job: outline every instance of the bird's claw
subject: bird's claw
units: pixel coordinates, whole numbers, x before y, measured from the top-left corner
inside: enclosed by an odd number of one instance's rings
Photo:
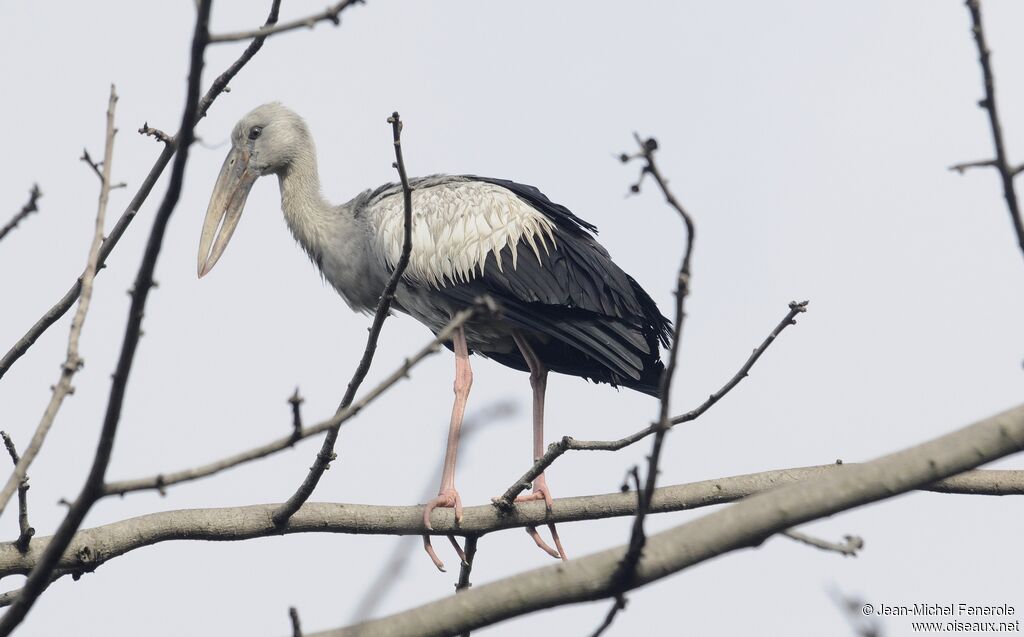
[[[444,508],[454,508],[456,524],[460,524],[463,518],[463,508],[460,496],[456,490],[452,489],[442,489],[437,496],[426,504],[423,515],[424,526],[428,531],[433,529],[430,519],[432,510],[439,507]],[[444,562],[438,557],[431,544],[431,538],[430,534],[423,534],[423,540],[424,548],[432,562],[439,571],[446,572]],[[462,562],[466,562],[466,555],[453,535],[447,535]]]
[[[430,519],[430,515],[433,509],[440,507],[445,508],[455,508],[455,524],[460,524],[463,518],[463,509],[460,494],[454,489],[442,489],[436,497],[427,503],[424,510],[423,519],[425,528],[429,530],[433,529]]]
[[[527,502],[540,500],[544,500],[547,511],[551,511],[553,507],[553,500],[546,485],[538,486],[535,484],[532,494],[518,496],[515,500],[515,502]]]
[[[557,550],[550,547],[541,537],[535,526],[528,526],[525,529],[537,546],[553,558],[558,559],[567,560],[554,524],[548,524],[549,529],[551,530],[552,536],[557,548]]]
[[[444,563],[437,555],[433,548],[431,541],[431,536],[428,534],[423,534],[423,540],[424,548],[436,568],[441,572],[446,572]],[[448,538],[459,557],[461,563],[465,564],[467,560],[466,554],[453,535],[447,535]]]
[[[536,478],[533,484],[533,488],[531,494],[518,496],[514,502],[528,502],[542,499],[545,503],[546,509],[550,512],[553,507],[553,499],[546,483],[546,479],[543,473]]]
[[[424,533],[423,540],[424,548],[436,568],[441,572],[446,572],[443,561],[438,557],[431,544],[431,536]]]
[[[563,560],[567,559],[565,551],[554,523],[547,524],[556,548],[551,548],[542,538],[534,526],[526,527],[526,531],[534,541],[538,547],[554,558]],[[543,473],[534,481],[532,494],[517,497],[515,502],[526,502],[543,500],[549,513],[553,507],[553,500]]]

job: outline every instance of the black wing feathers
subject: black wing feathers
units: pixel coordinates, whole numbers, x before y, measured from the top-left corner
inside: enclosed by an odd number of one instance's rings
[[[597,229],[561,205],[552,202],[536,188],[505,180],[470,176],[466,178],[505,187],[555,223],[555,245],[538,258],[529,245],[522,240],[517,247],[517,264],[513,267],[510,249],[502,249],[500,270],[493,254],[488,255],[483,274],[470,282],[442,287],[437,292],[467,304],[481,293],[491,294],[502,306],[505,320],[523,329],[547,336],[534,347],[543,361],[552,370],[628,387],[656,396],[663,366],[659,358],[659,344],[667,347],[670,336],[670,323],[661,314],[650,296],[627,274],[613,262],[607,252],[592,235]],[[486,355],[514,368],[525,369],[525,362],[517,352],[510,354],[483,351]]]

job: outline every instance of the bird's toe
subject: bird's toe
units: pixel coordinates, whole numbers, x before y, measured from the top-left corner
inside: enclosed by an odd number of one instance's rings
[[[541,537],[539,533],[536,529],[536,527],[530,526],[525,529],[526,531],[534,541],[539,548],[540,548],[553,558],[558,559],[562,558],[559,552],[549,546]]]

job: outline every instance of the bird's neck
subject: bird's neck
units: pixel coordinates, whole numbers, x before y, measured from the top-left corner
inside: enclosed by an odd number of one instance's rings
[[[308,152],[302,153],[278,174],[281,193],[282,209],[288,226],[294,236],[314,261],[319,262],[330,224],[331,214],[331,207],[320,194],[320,182],[315,153],[311,148]]]

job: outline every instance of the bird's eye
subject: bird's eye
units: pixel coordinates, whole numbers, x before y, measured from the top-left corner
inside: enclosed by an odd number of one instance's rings
[[[262,127],[258,126],[253,126],[250,130],[248,136],[250,140],[254,140],[258,138],[262,131]]]

